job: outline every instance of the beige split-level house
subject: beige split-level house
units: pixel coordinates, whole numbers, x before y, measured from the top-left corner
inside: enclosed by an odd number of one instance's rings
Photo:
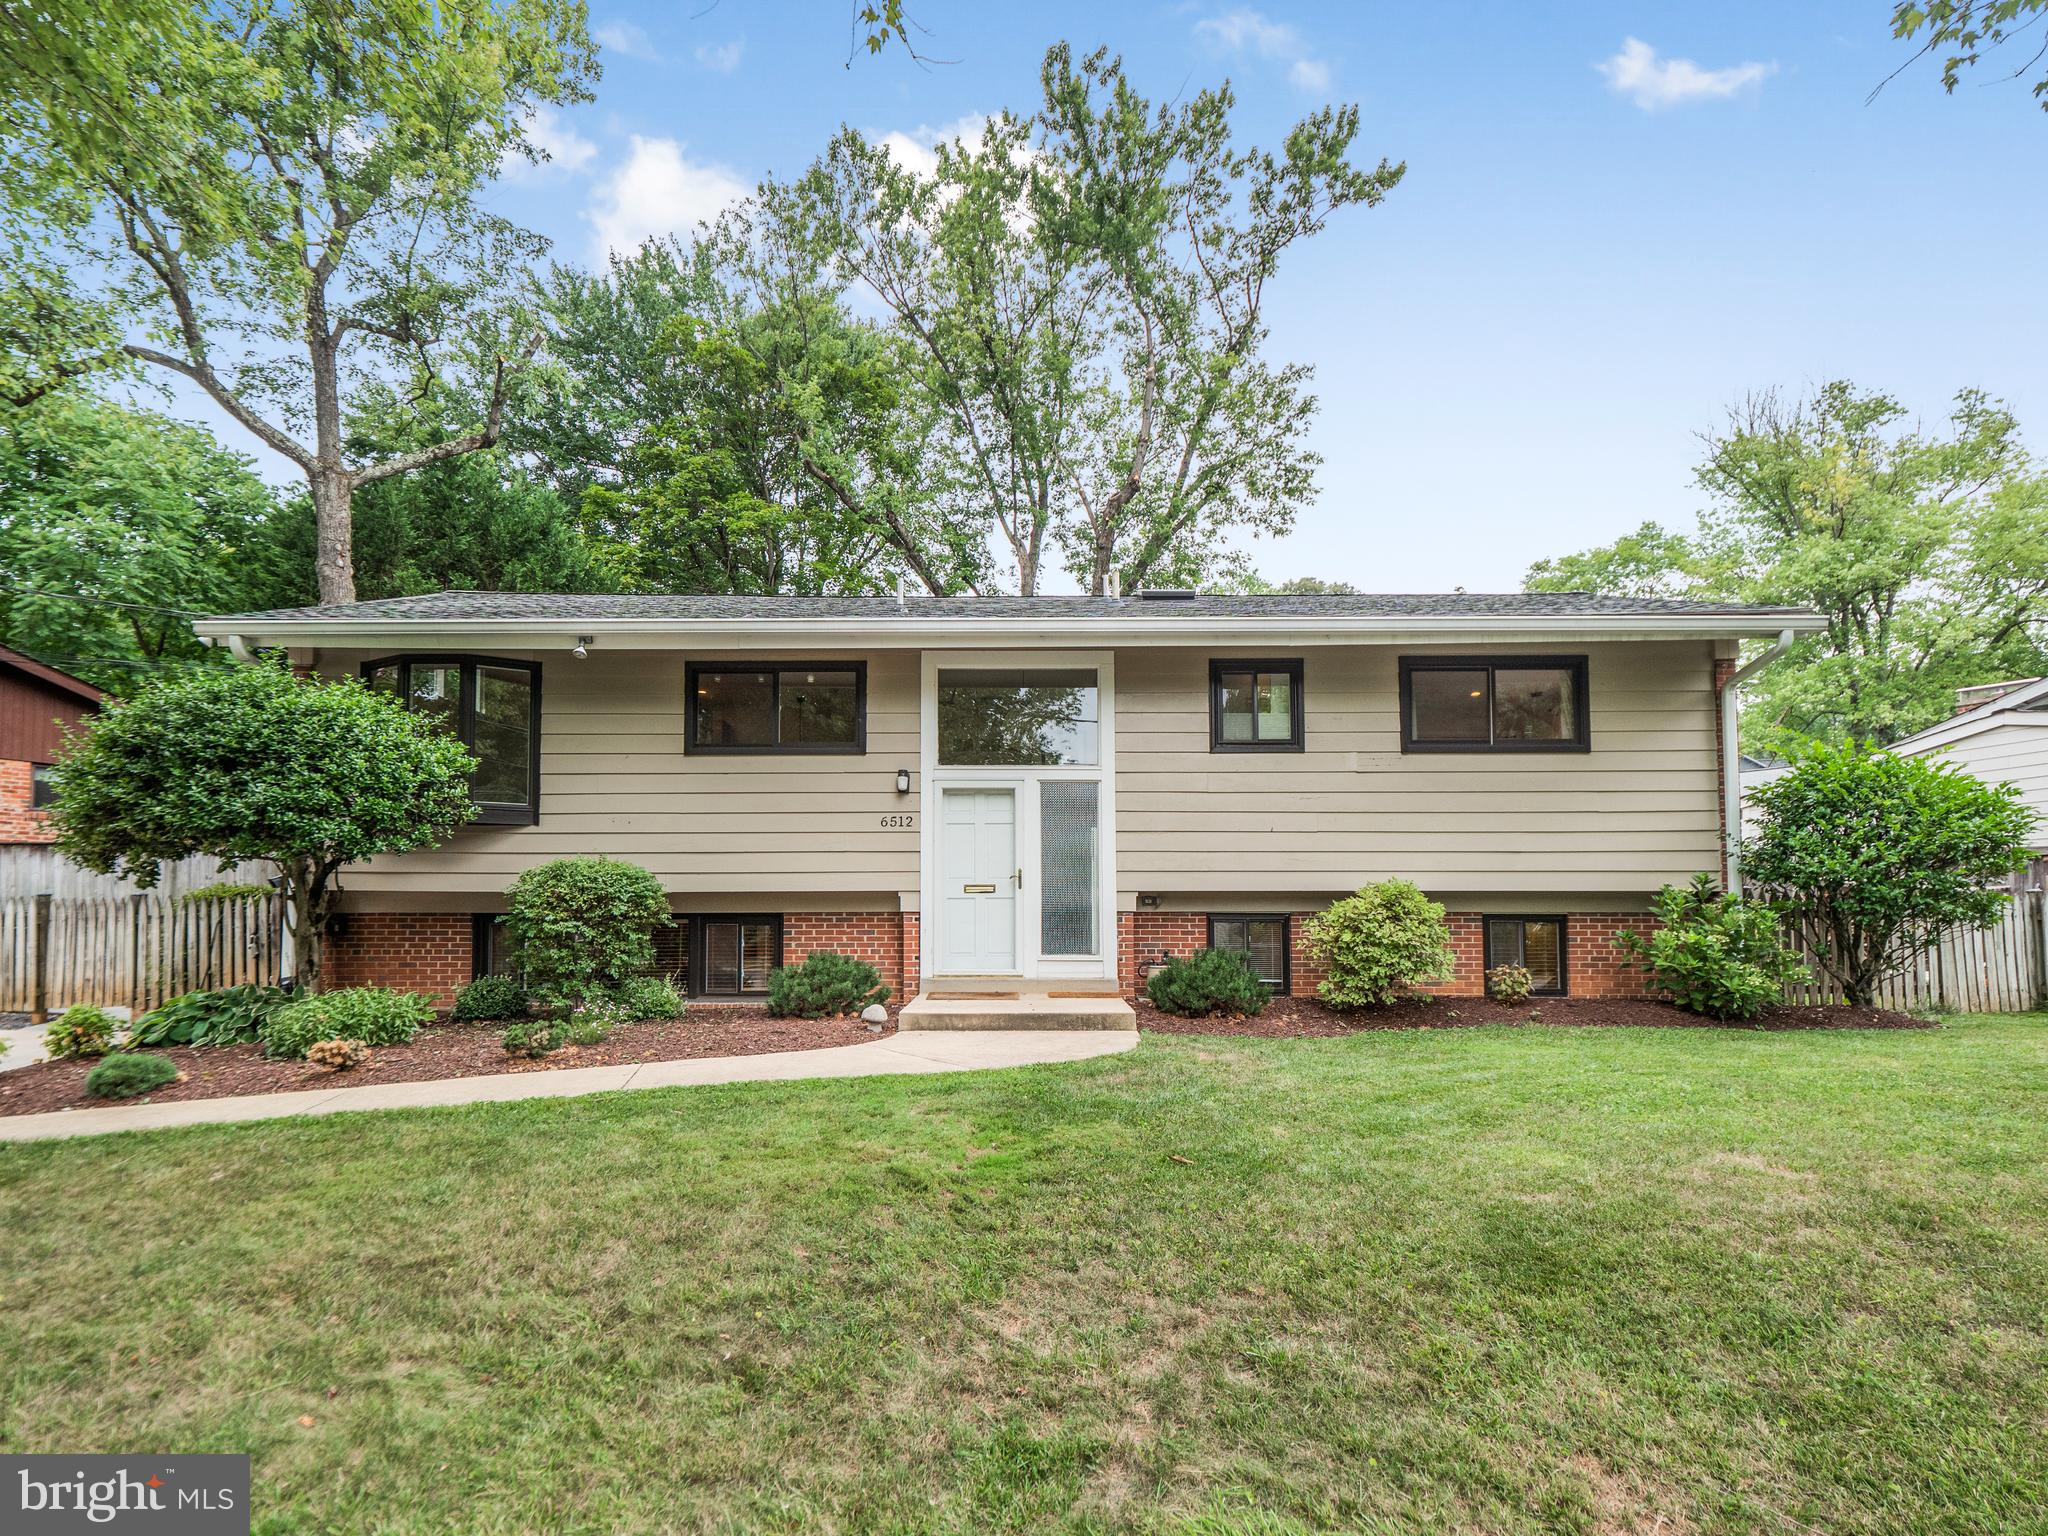
[[[197,632],[241,655],[276,647],[319,675],[359,677],[445,719],[479,754],[476,822],[441,847],[351,868],[330,955],[337,980],[416,986],[442,995],[505,960],[494,920],[517,873],[559,855],[601,854],[642,863],[663,881],[679,923],[661,958],[696,997],[757,995],[772,967],[827,948],[871,958],[901,995],[942,984],[1131,992],[1160,957],[1210,945],[1242,949],[1275,988],[1313,991],[1304,918],[1368,880],[1410,878],[1451,911],[1459,966],[1449,991],[1477,992],[1491,964],[1524,962],[1546,992],[1601,996],[1635,989],[1611,944],[1661,885],[1723,867],[1722,829],[1738,788],[1720,700],[1745,641],[1782,641],[1820,626],[1816,615],[1781,609],[1569,594],[1228,596],[1146,591],[1126,598],[589,596],[452,593],[205,619]]]

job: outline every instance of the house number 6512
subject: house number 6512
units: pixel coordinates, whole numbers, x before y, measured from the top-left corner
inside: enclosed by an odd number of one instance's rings
[[[915,824],[915,818],[913,814],[885,814],[880,817],[880,825],[885,828],[912,828]]]

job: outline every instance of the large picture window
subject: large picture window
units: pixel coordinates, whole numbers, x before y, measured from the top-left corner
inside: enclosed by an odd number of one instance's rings
[[[1586,657],[1535,656],[1531,657],[1403,657],[1400,661],[1401,744],[1403,752],[1450,752],[1585,751],[1590,745]]]
[[[860,754],[865,750],[866,663],[841,661],[818,663],[693,662],[685,671],[689,704],[688,751],[695,753],[764,754]]]
[[[1290,964],[1289,919],[1285,916],[1230,916],[1212,915],[1209,919],[1209,948],[1237,953],[1246,959],[1266,987],[1277,994],[1285,995],[1290,989]]]
[[[471,782],[477,822],[492,824],[534,824],[539,818],[540,670],[538,663],[463,656],[416,655],[380,659],[364,665],[363,676],[367,687],[394,696],[411,709],[432,718],[467,745],[480,762]]]
[[[1304,750],[1304,714],[1301,660],[1215,660],[1211,662],[1212,752]]]
[[[1565,921],[1562,917],[1489,917],[1485,921],[1484,968],[1489,974],[1496,966],[1519,965],[1530,971],[1534,995],[1562,995],[1566,992]]]
[[[937,678],[937,746],[941,766],[1094,766],[1100,762],[1099,680],[1093,668],[944,668]]]

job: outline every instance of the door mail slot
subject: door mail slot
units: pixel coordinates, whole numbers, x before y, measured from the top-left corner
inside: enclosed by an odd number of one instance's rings
[[[965,884],[962,888],[964,893],[974,894],[979,893],[993,893],[997,887],[993,882],[986,884]]]

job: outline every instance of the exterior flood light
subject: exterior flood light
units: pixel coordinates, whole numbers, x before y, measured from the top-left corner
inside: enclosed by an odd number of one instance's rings
[[[577,661],[587,659],[588,648],[594,641],[594,637],[588,636],[579,636],[571,654]]]

